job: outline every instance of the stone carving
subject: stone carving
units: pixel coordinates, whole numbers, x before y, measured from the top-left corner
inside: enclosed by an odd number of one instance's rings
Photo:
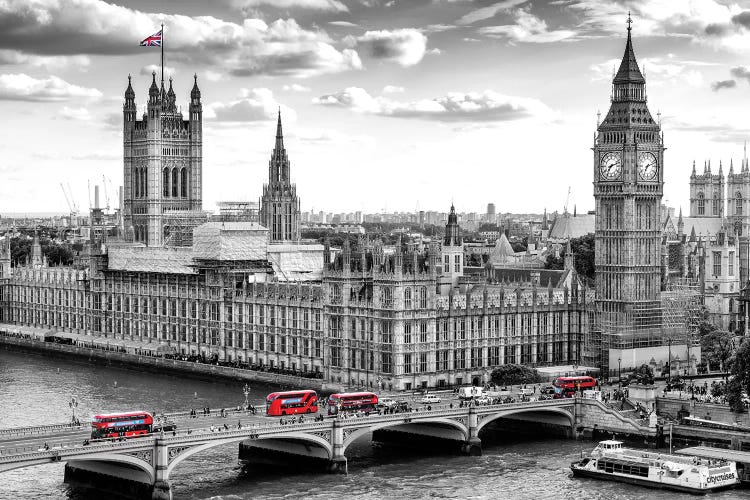
[[[455,421],[456,421],[465,426],[467,425],[467,417],[456,417],[452,419]]]
[[[190,448],[190,446],[180,446],[176,447],[170,447],[168,450],[168,463],[172,463],[173,460],[179,455],[186,450]]]
[[[346,428],[344,429],[343,430],[343,438],[345,442],[349,436],[353,433],[359,429],[355,428]]]
[[[125,454],[132,456],[149,464],[149,465],[153,465],[153,450],[141,450]]]
[[[329,442],[331,441],[330,431],[318,431],[309,433],[317,437],[321,438],[326,441]]]

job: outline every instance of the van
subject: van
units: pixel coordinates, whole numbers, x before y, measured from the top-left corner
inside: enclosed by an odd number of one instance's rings
[[[530,396],[534,394],[535,392],[533,388],[520,388],[518,394],[520,396]]]
[[[483,396],[483,387],[467,386],[465,387],[460,387],[458,394],[459,399],[466,400],[477,398]]]

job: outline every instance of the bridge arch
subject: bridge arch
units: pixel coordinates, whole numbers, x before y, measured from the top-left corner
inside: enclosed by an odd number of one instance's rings
[[[0,464],[0,472],[53,463],[60,463],[64,462],[74,466],[77,461],[94,463],[99,462],[107,463],[126,464],[135,468],[146,475],[152,484],[155,479],[155,473],[153,465],[142,458],[131,454],[127,454],[126,451],[119,453],[109,453],[111,452],[78,454],[70,456],[64,456],[57,460],[53,460],[54,455],[50,454],[44,457],[24,461],[4,463]],[[148,453],[153,453],[149,448]]]
[[[521,408],[493,413],[485,414],[477,426],[477,432],[481,431],[482,428],[498,419],[507,417],[513,415],[519,415],[525,413],[548,413],[560,415],[566,418],[572,430],[575,426],[575,418],[573,414],[565,408],[557,407],[533,407],[531,408]]]
[[[461,435],[461,440],[467,440],[469,437],[469,430],[467,426],[456,420],[444,417],[424,418],[415,418],[415,414],[406,413],[403,419],[393,420],[381,422],[355,429],[347,433],[348,429],[344,427],[345,435],[342,452],[345,453],[346,449],[355,441],[364,435],[369,432],[374,432],[381,429],[386,429],[390,427],[415,426],[434,424],[450,428],[459,431]]]
[[[166,477],[168,478],[177,465],[188,458],[203,451],[219,446],[246,441],[289,441],[293,440],[310,442],[323,449],[328,456],[329,460],[333,455],[332,444],[322,436],[304,432],[294,432],[296,433],[272,434],[264,434],[252,439],[249,435],[233,436],[221,439],[206,441],[199,441],[194,444],[177,444],[169,446],[168,454],[168,464],[166,472]],[[173,457],[169,456],[169,452],[174,453]],[[179,450],[176,454],[173,450]]]

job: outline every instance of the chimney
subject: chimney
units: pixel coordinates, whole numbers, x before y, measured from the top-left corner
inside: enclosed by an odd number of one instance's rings
[[[100,207],[99,196],[99,186],[95,184],[94,208],[97,209],[101,208]]]

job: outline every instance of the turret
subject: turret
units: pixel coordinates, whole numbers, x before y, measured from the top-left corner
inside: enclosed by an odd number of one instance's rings
[[[200,131],[202,118],[201,92],[197,84],[197,73],[194,76],[194,84],[191,91],[190,98],[190,104],[189,106],[191,129],[194,130]]]
[[[176,97],[175,93],[173,89],[173,82],[171,76],[169,79],[169,88],[167,92],[166,107],[167,111],[171,113],[176,113],[177,110],[176,105]]]
[[[0,279],[7,278],[11,278],[11,233],[8,231],[0,244]]]
[[[677,224],[677,231],[679,236],[682,236],[684,233],[684,224],[681,207],[680,207],[678,219]]]
[[[125,101],[123,107],[124,123],[126,128],[132,126],[136,119],[135,93],[132,87],[131,77],[132,76],[128,75],[128,84],[127,88],[125,92]]]
[[[149,108],[158,104],[160,92],[155,79],[156,75],[155,70],[152,74],[152,83],[149,89],[149,99],[148,104]]]

